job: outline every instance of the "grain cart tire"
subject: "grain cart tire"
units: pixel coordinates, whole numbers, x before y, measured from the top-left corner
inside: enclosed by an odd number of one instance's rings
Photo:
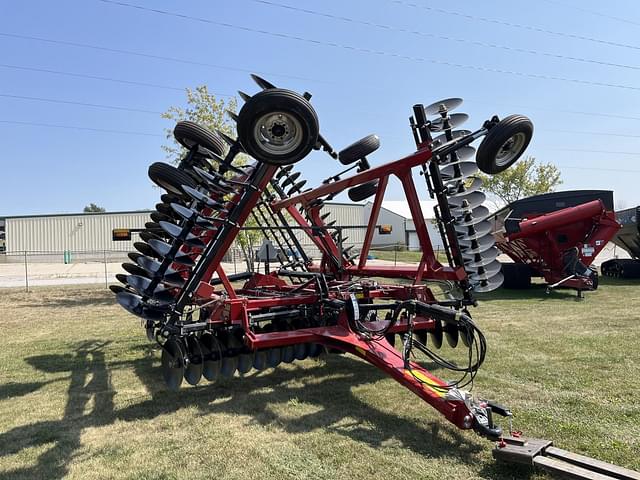
[[[372,181],[357,186],[352,188],[348,190],[348,196],[353,202],[357,202],[362,201],[376,194],[378,186],[378,181]]]
[[[502,263],[502,272],[504,276],[503,288],[510,289],[519,289],[519,290],[531,288],[531,271],[528,265],[517,263]]]
[[[476,159],[477,164],[480,170],[488,174],[496,174],[505,170],[518,160],[529,144],[533,133],[533,124],[527,117],[520,115],[511,115],[503,119],[491,128],[481,144],[477,152]]]
[[[318,141],[319,131],[319,124],[317,116],[311,104],[303,97],[295,92],[283,89],[268,89],[258,93],[248,100],[239,112],[237,126],[238,138],[247,154],[259,161],[278,166],[292,164],[304,158],[311,151]]]
[[[182,184],[194,188],[198,187],[193,178],[185,172],[180,170],[173,166],[162,162],[155,162],[149,167],[148,172],[149,178],[156,184],[170,193],[182,196],[186,195],[185,194],[182,189]]]
[[[192,121],[179,121],[174,128],[174,137],[181,145],[190,150],[197,145],[218,155],[222,155],[226,147],[226,142],[216,133]]]
[[[348,146],[341,150],[338,155],[339,160],[343,165],[348,165],[357,161],[376,151],[380,146],[380,141],[378,136],[374,134],[367,136]]]

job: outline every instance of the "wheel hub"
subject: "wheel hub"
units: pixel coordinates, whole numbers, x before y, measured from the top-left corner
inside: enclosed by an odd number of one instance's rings
[[[297,118],[290,114],[283,112],[273,112],[263,116],[255,123],[254,132],[254,137],[264,150],[272,154],[286,154],[292,152],[300,146],[303,136],[302,126]]]
[[[496,154],[495,162],[497,166],[503,166],[509,163],[512,159],[518,155],[526,141],[526,135],[523,133],[518,133],[506,140],[500,148],[497,155]]]

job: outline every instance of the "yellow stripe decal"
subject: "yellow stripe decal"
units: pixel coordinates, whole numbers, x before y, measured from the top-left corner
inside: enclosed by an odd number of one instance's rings
[[[412,379],[412,377],[416,378],[422,382],[427,382],[422,384],[422,385],[425,390],[435,394],[440,397],[444,397],[446,392],[432,388],[430,385],[437,384],[439,383],[430,378],[423,373],[419,371],[415,371],[404,370],[404,375]]]

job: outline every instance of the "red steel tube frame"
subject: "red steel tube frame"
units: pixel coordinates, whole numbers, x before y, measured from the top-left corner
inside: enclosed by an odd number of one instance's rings
[[[429,148],[422,148],[413,154],[399,160],[370,169],[355,175],[286,199],[272,202],[271,207],[275,210],[285,208],[301,226],[309,226],[294,206],[299,204],[305,206],[311,202],[327,195],[340,193],[348,188],[375,180],[379,181],[378,188],[367,227],[360,257],[357,265],[345,265],[343,269],[348,275],[369,276],[375,275],[390,278],[411,278],[418,284],[422,279],[461,280],[466,276],[463,268],[454,268],[442,265],[436,258],[429,236],[412,175],[412,168],[430,162],[433,154]],[[419,266],[367,266],[366,261],[383,198],[390,175],[394,175],[401,181],[416,229],[423,256]],[[329,250],[319,241],[312,238],[320,250],[328,254],[339,255],[329,235]],[[318,216],[317,225],[323,225]]]

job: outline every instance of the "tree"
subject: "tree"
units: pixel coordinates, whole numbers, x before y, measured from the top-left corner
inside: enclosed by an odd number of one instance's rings
[[[562,184],[561,174],[558,168],[552,164],[548,163],[536,163],[535,158],[530,156],[519,161],[502,173],[490,176],[481,174],[480,176],[483,180],[483,189],[499,198],[503,202],[507,204],[522,198],[554,191],[556,187]]]
[[[210,93],[206,85],[202,85],[192,89],[186,88],[186,107],[174,106],[169,107],[167,111],[162,114],[162,118],[176,122],[184,120],[190,120],[208,128],[213,131],[221,131],[233,138],[236,134],[235,126],[226,114],[225,110],[236,112],[237,102],[233,97],[227,101],[217,100],[214,94]],[[241,230],[237,236],[236,241],[242,252],[248,271],[254,271],[255,265],[255,250],[260,243],[263,234],[258,230]],[[174,163],[178,163],[181,158],[185,155],[186,151],[175,139],[173,135],[173,128],[166,128],[165,132],[169,143],[162,146],[168,159]],[[246,165],[246,156],[239,156],[235,158],[234,165]],[[245,226],[256,226],[257,224],[250,216]]]
[[[101,213],[106,212],[106,209],[97,205],[93,203],[90,203],[90,204],[84,207],[83,212],[86,213]]]
[[[237,107],[237,100],[233,97],[226,101],[216,99],[214,94],[210,93],[206,85],[201,85],[194,89],[186,88],[187,107],[172,106],[165,112],[161,114],[162,118],[176,122],[184,120],[190,120],[208,128],[213,131],[219,130],[232,137],[235,137],[235,126],[226,114],[225,110],[235,112]],[[161,146],[170,161],[177,163],[186,152],[184,148],[173,137],[173,127],[165,129],[166,136],[170,144]]]

